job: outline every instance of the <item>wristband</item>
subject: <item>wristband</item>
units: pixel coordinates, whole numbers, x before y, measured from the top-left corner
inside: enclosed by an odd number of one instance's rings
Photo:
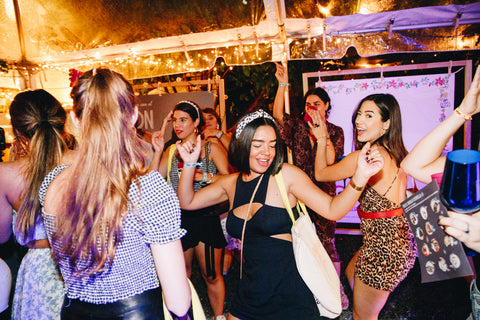
[[[454,110],[454,113],[460,117],[466,120],[472,120],[472,116],[470,115],[468,115],[462,112],[458,109],[458,108]]]
[[[199,183],[204,184],[206,183],[207,176],[207,174],[205,171],[203,174],[203,180]]]
[[[184,167],[194,167],[201,166],[201,163],[184,163]]]
[[[361,191],[363,190],[365,186],[360,186],[356,185],[353,181],[353,179],[351,179],[349,183],[349,184],[353,189],[357,191]]]
[[[290,86],[290,84],[288,83],[279,83],[279,86]]]
[[[219,131],[216,135],[216,136],[219,140],[224,133],[221,131]]]

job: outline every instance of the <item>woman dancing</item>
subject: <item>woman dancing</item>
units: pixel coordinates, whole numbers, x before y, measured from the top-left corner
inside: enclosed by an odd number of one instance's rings
[[[181,239],[186,263],[188,277],[191,276],[194,255],[198,260],[202,276],[206,284],[210,304],[216,320],[224,319],[223,313],[224,309],[225,291],[221,265],[222,250],[227,244],[221,227],[219,215],[212,215],[211,211],[218,208],[208,208],[204,210],[193,211],[182,208],[182,228],[187,229],[187,235]],[[192,101],[184,100],[176,104],[172,112],[167,117],[161,130],[153,134],[153,141],[155,152],[150,169],[157,169],[172,185],[176,191],[180,175],[185,168],[184,163],[178,154],[176,144],[172,144],[163,152],[164,144],[163,139],[167,121],[172,120],[174,132],[181,144],[187,143],[194,143],[203,125],[202,113],[198,105]],[[192,185],[198,190],[218,179],[220,175],[228,173],[228,162],[226,150],[221,144],[202,141],[198,144],[201,148],[201,159],[195,167],[195,180]]]
[[[319,319],[320,315],[313,296],[297,271],[291,240],[291,232],[292,222],[285,208],[273,176],[280,171],[284,178],[289,201],[292,207],[300,200],[320,214],[331,220],[340,219],[352,208],[361,193],[353,187],[348,187],[339,195],[331,197],[316,186],[303,171],[292,165],[283,163],[283,148],[277,126],[270,115],[263,110],[247,115],[238,124],[229,149],[229,161],[239,172],[223,176],[208,186],[195,192],[192,185],[195,173],[194,166],[200,154],[200,136],[196,141],[177,145],[185,165],[179,182],[178,193],[181,207],[192,210],[229,200],[230,208],[227,220],[227,231],[233,236],[240,239],[244,238],[243,251],[244,261],[242,276],[238,286],[237,294],[230,308],[229,319]],[[356,184],[363,186],[369,178],[380,170],[383,164],[383,159],[378,151],[367,144],[361,152],[362,156],[358,158],[357,169],[353,175]]]
[[[403,144],[400,108],[396,99],[391,94],[374,94],[366,97],[360,102],[352,117],[352,123],[354,127],[356,151],[349,154],[337,164],[327,165],[327,152],[323,148],[323,157],[319,156],[315,164],[315,178],[320,181],[334,181],[351,177],[356,171],[358,159],[362,157],[360,149],[367,144],[377,146],[385,162],[381,171],[369,179],[366,188],[357,185],[354,179],[350,179],[350,186],[362,192],[359,202],[358,213],[361,220],[360,227],[363,234],[363,243],[360,249],[351,260],[345,271],[353,291],[353,319],[377,319],[390,294],[407,275],[414,264],[416,253],[414,238],[400,204],[405,198],[407,176],[399,166],[407,152]],[[325,135],[326,127],[319,122],[320,126],[313,127],[314,135]]]
[[[180,226],[180,207],[174,192],[158,172],[146,173],[144,151],[148,146],[138,138],[134,126],[139,112],[135,106],[132,86],[122,75],[107,69],[96,69],[83,73],[72,89],[74,124],[80,128],[81,140],[79,150],[70,155],[69,165],[58,166],[46,176],[40,191],[40,200],[43,206],[42,213],[47,233],[66,285],[66,297],[62,310],[62,319],[163,319],[162,292],[166,306],[176,319],[187,319],[191,299],[180,239],[186,232]]]

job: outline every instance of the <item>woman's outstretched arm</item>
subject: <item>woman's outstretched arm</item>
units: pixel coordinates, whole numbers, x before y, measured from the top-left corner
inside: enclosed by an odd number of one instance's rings
[[[440,156],[447,142],[455,133],[465,123],[466,119],[480,111],[480,69],[478,67],[471,86],[459,107],[446,119],[442,122],[422,139],[404,159],[401,164],[402,169],[408,174],[420,181],[426,183],[431,182],[431,175],[437,173],[442,172],[445,164],[445,158]]]
[[[294,197],[302,201],[309,207],[319,214],[330,220],[336,220],[340,219],[344,216],[353,208],[369,179],[383,168],[384,160],[377,148],[375,146],[371,148],[368,142],[359,153],[356,166],[349,185],[339,194],[334,197],[330,196],[317,187],[301,170],[293,166],[285,166],[289,169],[285,176],[285,180],[289,186],[289,190]],[[293,172],[289,176],[288,172]]]

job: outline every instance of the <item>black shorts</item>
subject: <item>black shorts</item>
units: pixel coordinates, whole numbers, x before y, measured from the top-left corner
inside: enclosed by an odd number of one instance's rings
[[[219,216],[206,216],[199,212],[195,211],[188,211],[182,210],[181,225],[187,232],[185,236],[181,238],[183,249],[185,251],[196,246],[200,242],[204,243],[207,246],[220,249],[225,247],[227,243],[225,239],[221,225]]]

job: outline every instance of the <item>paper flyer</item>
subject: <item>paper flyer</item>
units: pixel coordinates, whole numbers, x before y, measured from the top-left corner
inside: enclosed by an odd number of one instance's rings
[[[432,282],[471,275],[474,274],[468,261],[461,242],[454,238],[446,234],[438,223],[439,217],[448,215],[446,206],[440,201],[440,191],[436,180],[432,182],[405,200],[401,204],[415,238],[417,246],[419,263],[420,263],[422,283]]]

